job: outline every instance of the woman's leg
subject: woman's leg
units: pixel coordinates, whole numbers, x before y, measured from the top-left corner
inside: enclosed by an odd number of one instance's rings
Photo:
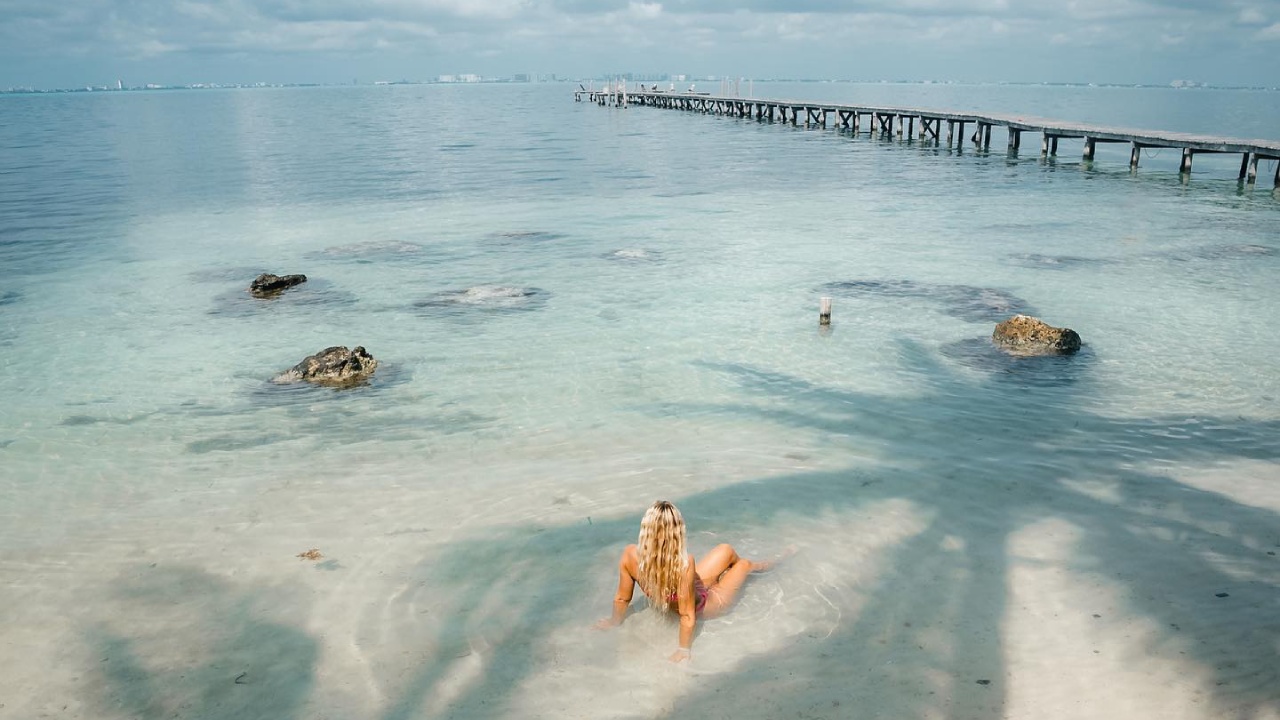
[[[731,606],[750,573],[757,568],[750,560],[738,557],[735,552],[735,561],[720,575],[716,581],[707,584],[708,594],[707,601],[703,609],[703,615],[709,617],[717,616],[726,610]]]
[[[728,544],[720,544],[714,548],[701,559],[696,561],[695,568],[699,576],[708,587],[718,582],[720,576],[726,572],[730,567],[740,559],[733,547]]]

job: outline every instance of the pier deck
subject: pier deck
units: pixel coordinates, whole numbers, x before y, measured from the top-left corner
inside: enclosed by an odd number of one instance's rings
[[[990,149],[991,127],[1003,127],[1007,130],[1009,152],[1019,151],[1022,132],[1041,134],[1041,156],[1057,156],[1059,139],[1075,138],[1084,140],[1083,160],[1093,160],[1097,143],[1127,143],[1130,147],[1130,168],[1137,169],[1143,148],[1172,148],[1182,151],[1180,173],[1190,175],[1194,154],[1227,153],[1242,155],[1238,180],[1251,184],[1256,182],[1258,160],[1277,160],[1274,182],[1280,188],[1280,141],[1248,139],[1103,126],[1018,115],[957,112],[918,108],[870,106],[793,100],[747,98],[683,92],[645,90],[635,91],[617,88],[601,91],[583,90],[575,92],[575,100],[587,99],[598,104],[626,107],[630,104],[799,124],[803,116],[805,124],[826,127],[830,119],[842,129],[859,134],[863,117],[869,118],[869,133],[944,143],[941,127],[946,122],[945,145],[961,147],[966,143],[965,126],[975,129],[967,141],[982,149]]]

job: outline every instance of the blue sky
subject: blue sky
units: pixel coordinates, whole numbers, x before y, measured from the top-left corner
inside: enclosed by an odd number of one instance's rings
[[[219,82],[338,82],[433,78],[439,74],[468,73],[499,76],[533,72],[580,78],[606,72],[676,73],[754,77],[1038,82],[1167,83],[1178,78],[1223,85],[1280,85],[1280,0],[669,0],[661,3],[630,0],[0,0],[0,86],[71,87],[84,85]]]

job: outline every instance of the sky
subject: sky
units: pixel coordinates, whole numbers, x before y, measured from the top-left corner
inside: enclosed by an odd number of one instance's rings
[[[337,83],[435,79],[438,75],[470,73],[494,77],[533,74],[580,78],[626,73],[775,78],[989,82],[1169,83],[1175,79],[1234,86],[1280,86],[1280,0],[669,0],[662,2],[627,0],[0,0],[0,87],[65,88],[113,84],[274,83]]]

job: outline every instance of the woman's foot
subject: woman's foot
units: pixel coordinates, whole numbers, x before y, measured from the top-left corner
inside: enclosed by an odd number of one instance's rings
[[[798,552],[797,546],[793,545],[787,547],[784,551],[770,560],[766,561],[753,561],[751,564],[751,572],[755,573],[764,572],[771,570],[778,564],[794,555]]]

